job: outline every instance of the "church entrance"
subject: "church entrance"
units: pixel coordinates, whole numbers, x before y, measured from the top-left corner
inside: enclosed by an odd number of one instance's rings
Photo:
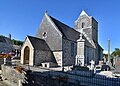
[[[30,49],[27,45],[24,50],[24,64],[29,64],[30,51]]]

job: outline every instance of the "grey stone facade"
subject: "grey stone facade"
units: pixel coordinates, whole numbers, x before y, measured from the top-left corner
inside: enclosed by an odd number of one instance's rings
[[[45,14],[40,25],[37,33],[36,36],[37,37],[45,40],[48,45],[53,53],[57,62],[58,66],[69,65],[74,65],[75,63],[75,59],[77,48],[77,44],[76,39],[80,38],[79,37],[79,33],[68,26],[53,18],[46,13]],[[44,39],[43,34],[44,32],[48,33],[45,35],[47,35]],[[71,50],[71,44],[73,44],[73,48],[72,49],[74,50]],[[72,55],[71,56],[71,51],[74,54]],[[72,33],[73,35],[73,36],[71,35]],[[75,36],[74,34],[75,32]]]
[[[45,39],[45,40],[49,47],[50,47],[51,51],[55,51],[62,50],[62,36],[59,30],[56,29],[58,28],[54,25],[55,24],[51,22],[50,17],[49,19],[46,13],[45,16],[44,16],[40,25],[37,33],[36,36],[37,37],[41,39]],[[46,37],[44,38],[43,34],[44,34],[45,31],[46,33]]]
[[[34,58],[35,58],[34,61],[35,64],[33,65],[41,65],[41,63],[48,62],[54,62],[55,63],[56,62],[53,55],[51,51],[47,51],[39,50],[35,50],[34,55],[35,55]]]
[[[76,54],[77,48],[77,43],[76,42],[65,39],[63,39],[63,65],[74,65],[75,63],[75,57],[77,53]],[[73,47],[73,48],[72,49],[72,47]]]

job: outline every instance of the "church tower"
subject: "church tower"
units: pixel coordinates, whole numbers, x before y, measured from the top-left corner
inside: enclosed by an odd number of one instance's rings
[[[98,60],[99,51],[98,48],[99,47],[98,44],[98,22],[91,16],[90,16],[83,10],[78,18],[75,22],[74,27],[75,25],[75,30],[79,32],[80,32],[80,37],[77,41],[77,50],[76,61],[76,65],[82,64],[81,65],[81,66],[88,65],[90,62],[92,60],[98,63],[99,58]]]
[[[85,32],[86,35],[91,39],[96,42],[98,41],[98,22],[91,16],[90,16],[83,10],[77,20],[76,20],[74,25],[76,30],[80,32],[82,28],[83,32]]]

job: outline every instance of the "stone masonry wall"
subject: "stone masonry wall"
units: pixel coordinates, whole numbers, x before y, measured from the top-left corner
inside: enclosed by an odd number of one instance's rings
[[[39,50],[35,50],[34,54],[35,56],[34,55],[35,61],[34,59],[35,63],[34,61],[35,65],[39,65],[44,62],[51,62],[56,63],[56,61],[51,51],[45,51]]]
[[[61,51],[54,51],[53,53],[56,61],[58,65],[58,66],[62,66],[62,60],[63,52]]]
[[[1,67],[2,71],[2,79],[5,80],[5,79],[11,83],[12,84],[14,84],[14,86],[18,86],[19,82],[19,79],[23,84],[25,80],[25,74],[23,73],[18,72],[16,69],[11,66],[6,66],[2,65]]]
[[[74,65],[75,63],[75,57],[77,53],[76,54],[77,50],[77,43],[69,40],[63,39],[63,65]],[[72,51],[71,48],[71,43],[74,43],[74,49]],[[71,55],[71,53],[72,52],[75,54]]]
[[[46,32],[46,36],[45,40],[52,52],[53,51],[57,51],[62,50],[62,35],[61,35],[59,30],[55,28],[58,28],[56,27],[52,24],[52,21],[47,17],[49,16],[45,15],[42,20],[41,24],[40,25],[37,33],[36,36],[37,37],[41,39],[43,39],[43,33]]]

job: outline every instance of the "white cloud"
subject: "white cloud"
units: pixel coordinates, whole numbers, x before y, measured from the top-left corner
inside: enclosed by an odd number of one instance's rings
[[[103,54],[108,54],[108,51],[103,51]],[[112,53],[111,51],[110,54]]]

